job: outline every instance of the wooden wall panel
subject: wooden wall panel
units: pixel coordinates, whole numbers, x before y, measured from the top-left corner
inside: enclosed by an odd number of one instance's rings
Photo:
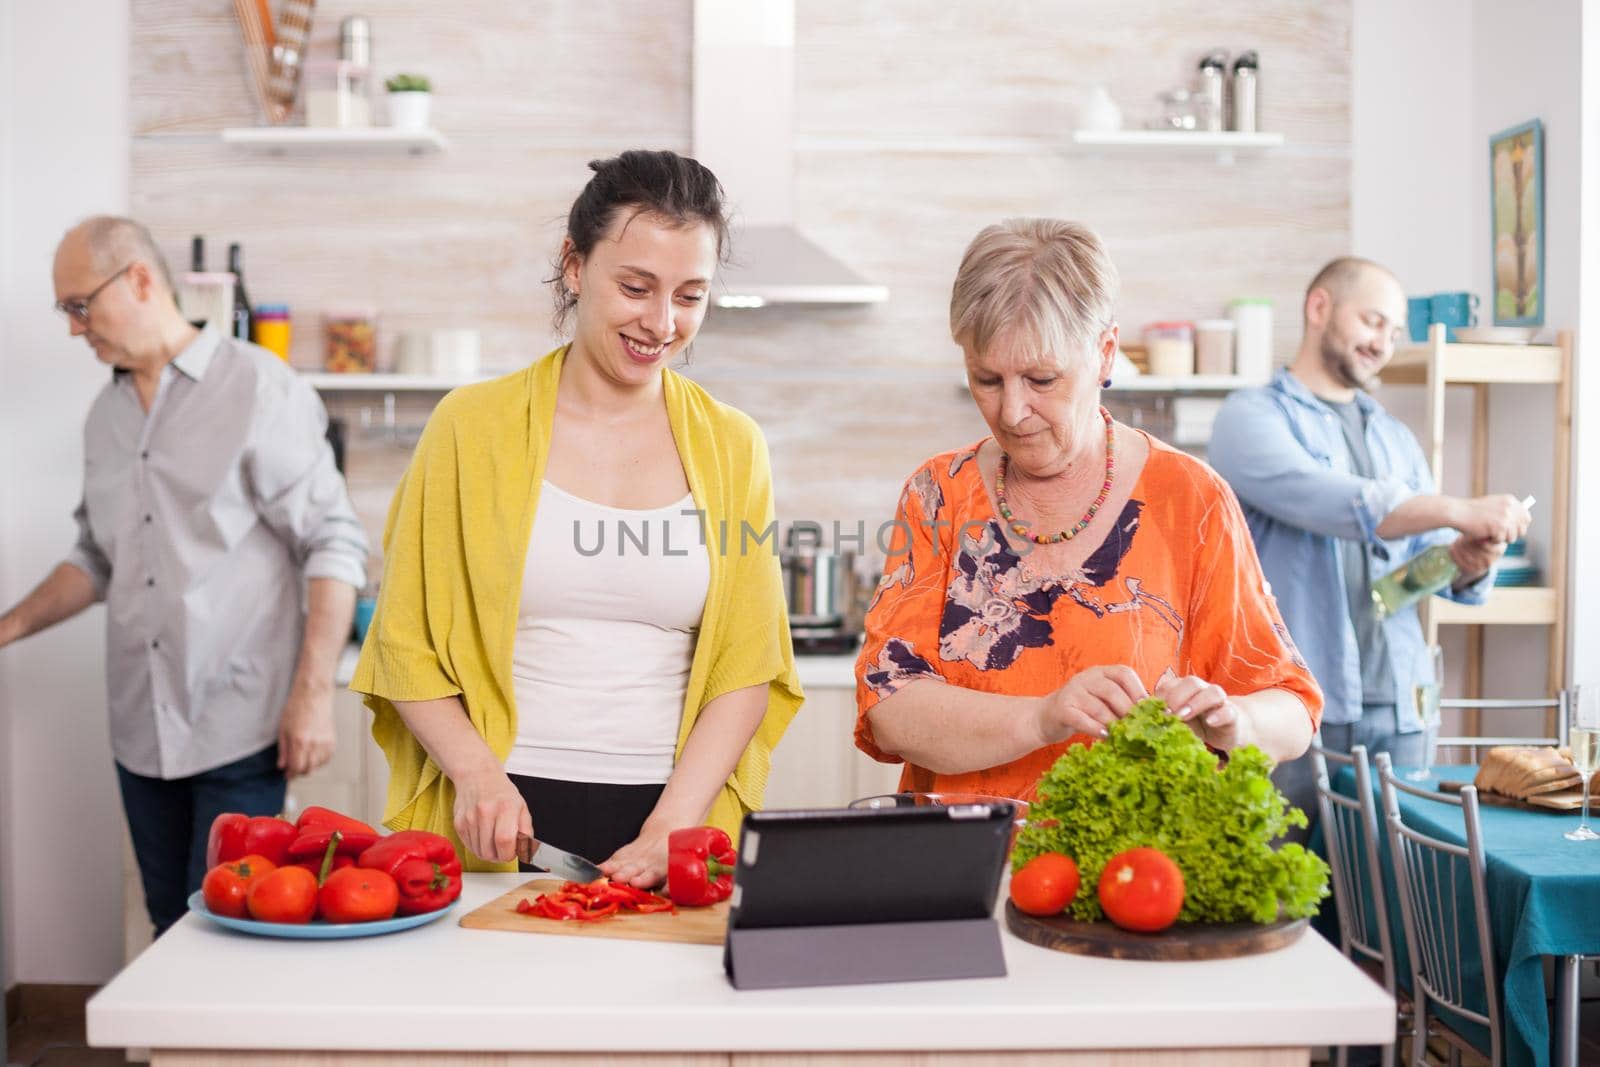
[[[948,291],[961,250],[982,225],[1016,214],[1082,219],[1103,234],[1122,278],[1117,314],[1127,337],[1153,319],[1210,317],[1240,294],[1274,299],[1280,359],[1293,350],[1304,283],[1324,260],[1349,250],[1350,3],[1303,0],[1106,4],[1096,0],[1023,0],[1001,5],[880,1],[796,5],[796,220],[808,234],[893,295],[880,307],[712,312],[696,348],[692,374],[761,421],[772,446],[781,515],[874,524],[888,518],[903,479],[924,456],[980,437],[983,423],[960,390],[960,354],[947,336]],[[181,267],[191,232],[209,236],[215,266],[228,240],[243,240],[251,297],[294,307],[297,365],[320,362],[319,310],[351,299],[379,304],[385,353],[402,330],[473,326],[482,331],[485,366],[509,370],[551,347],[547,266],[588,160],[634,146],[690,149],[691,0],[500,3],[493,0],[319,0],[312,53],[331,55],[338,19],[356,11],[372,19],[378,74],[421,69],[437,82],[436,124],[453,142],[448,154],[427,157],[265,156],[221,146],[218,129],[255,122],[229,0],[132,0],[133,207]],[[1212,158],[1077,154],[1066,150],[1075,98],[1093,84],[1106,84],[1134,126],[1154,111],[1156,92],[1187,80],[1198,56],[1210,46],[1261,49],[1263,125],[1286,134],[1288,148],[1223,167]],[[375,537],[406,450],[379,437],[352,433],[349,483]],[[353,420],[382,399],[334,398],[329,408]],[[402,399],[400,421],[414,425],[427,413],[427,398]]]

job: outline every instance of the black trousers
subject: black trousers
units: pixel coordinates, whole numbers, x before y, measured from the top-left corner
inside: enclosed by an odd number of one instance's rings
[[[619,848],[635,839],[664,790],[664,784],[634,785],[574,782],[510,774],[510,779],[522,795],[532,816],[535,836],[540,841],[599,863],[607,859]],[[527,865],[518,865],[523,872],[535,870]]]
[[[277,766],[277,743],[232,763],[185,778],[166,780],[138,775],[117,764],[118,779],[151,922],[158,937],[187,912],[187,896],[199,888],[205,872],[205,855],[211,823],[219,813],[238,812],[250,815],[278,815],[283,809],[287,781]]]

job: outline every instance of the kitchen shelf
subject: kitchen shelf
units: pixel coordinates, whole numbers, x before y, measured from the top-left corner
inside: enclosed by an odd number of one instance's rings
[[[221,132],[221,139],[226,144],[278,154],[328,154],[351,153],[419,155],[446,151],[450,144],[437,130],[405,130],[388,127],[332,128],[297,126],[263,126],[259,127],[225,128]]]
[[[1072,133],[1071,148],[1077,151],[1101,152],[1105,151],[1134,152],[1145,155],[1165,155],[1203,153],[1215,153],[1219,162],[1231,163],[1237,155],[1257,155],[1266,151],[1283,147],[1285,140],[1282,133],[1225,131],[1151,130],[1087,131],[1079,130]]]
[[[1521,625],[1552,625],[1557,621],[1559,602],[1556,591],[1547,587],[1496,587],[1491,590],[1488,601],[1481,605],[1468,605],[1438,598],[1429,606],[1434,624]]]
[[[1264,385],[1266,380],[1233,375],[1193,375],[1174,377],[1143,375],[1123,380],[1114,380],[1107,392],[1135,392],[1177,394],[1226,394],[1238,389]]]
[[[300,377],[322,392],[446,392],[459,386],[485,380],[487,377],[455,378],[421,375],[389,374],[301,372]]]
[[[1557,345],[1516,345],[1448,343],[1440,345],[1438,360],[1439,372],[1445,384],[1559,384],[1562,378],[1562,348]],[[1400,348],[1379,377],[1386,384],[1425,384],[1433,349],[1426,345]]]

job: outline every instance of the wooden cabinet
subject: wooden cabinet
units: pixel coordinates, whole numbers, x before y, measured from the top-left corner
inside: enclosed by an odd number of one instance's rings
[[[774,753],[764,804],[768,809],[791,808],[840,807],[857,798],[896,791],[902,765],[877,763],[854,747],[853,736],[856,717],[855,689],[850,687],[806,685],[806,701]]]

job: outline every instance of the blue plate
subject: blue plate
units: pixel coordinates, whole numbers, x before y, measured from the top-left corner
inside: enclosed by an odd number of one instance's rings
[[[229,917],[210,912],[205,906],[202,892],[196,891],[187,899],[190,910],[226,928],[255,935],[294,939],[341,939],[380,935],[412,928],[432,922],[454,909],[456,902],[452,902],[449,906],[429,912],[370,922],[333,924],[315,920],[307,924],[273,923]]]

